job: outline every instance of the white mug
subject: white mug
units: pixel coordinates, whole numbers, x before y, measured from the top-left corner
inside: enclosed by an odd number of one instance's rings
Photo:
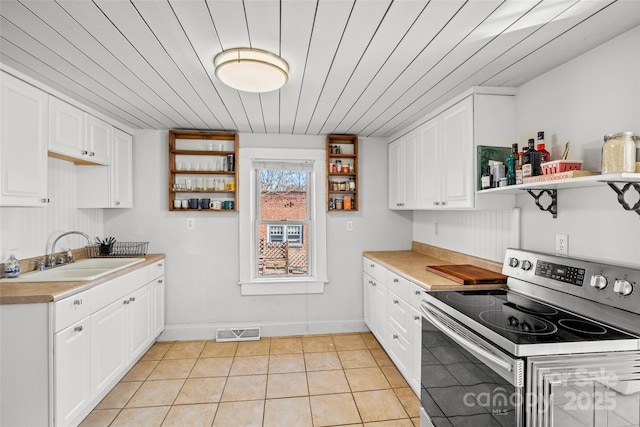
[[[181,208],[181,203],[182,203],[180,199],[174,199],[173,204],[174,208],[177,208],[175,209]]]
[[[181,202],[181,207],[184,209],[188,208],[188,199],[182,199]]]
[[[217,210],[221,210],[222,202],[219,200],[212,200],[209,205],[210,209]]]

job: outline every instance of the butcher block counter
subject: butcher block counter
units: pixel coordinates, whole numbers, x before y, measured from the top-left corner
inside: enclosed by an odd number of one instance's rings
[[[412,242],[412,250],[400,251],[372,251],[364,252],[363,256],[377,263],[404,278],[427,290],[460,290],[497,289],[506,287],[505,283],[471,284],[461,284],[426,270],[427,266],[462,264],[468,264],[498,273],[502,272],[502,263],[497,262],[456,252],[417,242]]]
[[[129,273],[140,268],[151,264],[165,258],[165,254],[150,254],[143,256],[138,256],[138,258],[145,258],[145,261],[140,262],[131,266],[118,270],[112,273],[98,278],[92,281],[46,282],[4,282],[0,283],[0,304],[20,304],[43,303],[55,302],[89,289],[125,274]]]

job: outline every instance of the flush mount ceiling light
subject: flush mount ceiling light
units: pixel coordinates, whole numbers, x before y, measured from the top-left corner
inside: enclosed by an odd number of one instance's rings
[[[214,58],[215,74],[225,84],[235,89],[250,92],[269,92],[280,88],[288,81],[288,64],[280,57],[264,50],[247,48],[236,48],[221,52]]]

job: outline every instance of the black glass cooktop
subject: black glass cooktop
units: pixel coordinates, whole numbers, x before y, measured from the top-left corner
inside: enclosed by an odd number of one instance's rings
[[[517,345],[530,344],[575,343],[579,342],[638,339],[637,337],[622,331],[601,324],[534,300],[522,295],[504,290],[494,290],[490,291],[440,291],[428,292],[429,296],[435,299]],[[461,323],[466,323],[464,318],[456,316]]]

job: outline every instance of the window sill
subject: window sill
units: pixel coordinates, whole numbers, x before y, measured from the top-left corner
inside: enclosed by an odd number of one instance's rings
[[[320,294],[324,293],[324,288],[326,281],[313,278],[308,278],[307,280],[297,279],[290,280],[286,279],[273,279],[259,280],[248,282],[239,282],[241,289],[241,295],[245,296],[260,295],[285,295],[308,294]]]

